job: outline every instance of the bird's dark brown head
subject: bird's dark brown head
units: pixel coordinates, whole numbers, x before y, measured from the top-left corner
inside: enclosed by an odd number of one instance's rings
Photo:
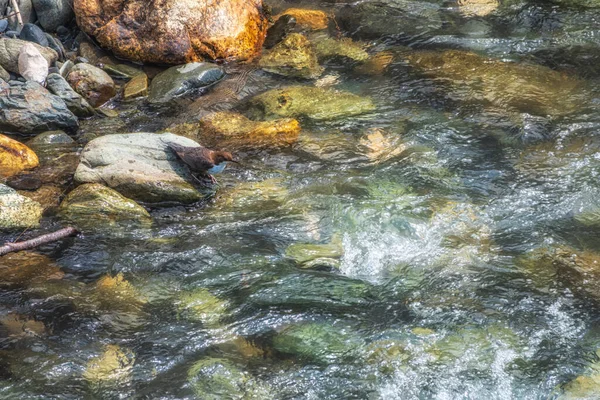
[[[226,161],[235,162],[233,158],[233,156],[230,152],[222,151],[215,151],[214,155],[214,159],[213,163],[216,165],[221,164],[221,163]]]

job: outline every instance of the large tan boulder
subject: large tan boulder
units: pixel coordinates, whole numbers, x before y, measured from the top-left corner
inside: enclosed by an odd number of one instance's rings
[[[207,59],[247,59],[253,57],[260,49],[264,40],[268,23],[262,8],[262,0],[74,0],[74,7],[78,25],[85,32],[96,37],[101,45],[113,51],[116,55],[130,60],[171,64],[180,64]]]

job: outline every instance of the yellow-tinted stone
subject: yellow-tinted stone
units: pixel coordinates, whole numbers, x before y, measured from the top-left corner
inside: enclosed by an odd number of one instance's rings
[[[446,51],[409,51],[403,55],[410,65],[425,75],[440,80],[445,80],[456,89],[456,93],[465,94],[465,100],[488,103],[507,112],[518,112],[544,116],[560,116],[575,112],[581,105],[581,99],[575,95],[579,93],[583,83],[577,79],[549,68],[538,65],[505,62],[481,56],[475,53],[457,50]]]
[[[42,335],[47,331],[44,323],[30,319],[24,316],[16,314],[9,314],[0,318],[0,325],[4,331],[5,331],[11,336],[37,336]]]
[[[95,293],[100,303],[108,305],[129,306],[138,306],[146,302],[146,301],[132,284],[125,280],[123,274],[120,273],[115,276],[106,275],[97,281]]]
[[[0,287],[5,285],[9,286],[14,285],[26,285],[30,283],[54,279],[62,279],[65,273],[51,260],[47,257],[39,254],[22,251],[8,254],[0,257]]]
[[[319,10],[315,10],[294,8],[290,8],[274,17],[275,22],[280,17],[284,15],[288,15],[293,16],[296,20],[296,26],[303,29],[314,30],[319,30],[326,29],[328,25],[329,15],[323,11]]]
[[[203,129],[199,130],[199,140],[205,145],[210,147],[219,146],[225,148],[235,147],[235,145],[271,146],[284,145],[288,145],[296,142],[301,130],[300,124],[296,119],[290,118],[285,118],[266,121],[253,121],[240,114],[228,111],[212,113],[200,120],[200,124]]]
[[[39,164],[38,156],[27,146],[17,141],[0,134],[0,177],[9,177],[23,170],[37,167]]]
[[[384,51],[376,54],[371,57],[355,68],[355,71],[360,74],[367,75],[381,75],[394,60],[394,54],[389,51]]]
[[[131,378],[131,372],[135,358],[134,354],[129,349],[123,349],[117,345],[108,345],[102,354],[94,358],[89,361],[85,370],[83,376],[90,384],[95,385],[109,383],[119,384],[125,382]]]
[[[132,78],[130,81],[125,84],[123,91],[123,97],[125,100],[137,97],[146,96],[148,93],[148,76],[144,73],[140,73]]]
[[[458,0],[459,11],[466,16],[485,16],[493,12],[498,8],[499,4],[499,0]]]
[[[18,191],[19,194],[32,200],[39,203],[42,206],[44,214],[54,212],[59,206],[61,197],[63,193],[63,189],[57,186],[51,185],[45,185],[34,191],[25,191],[27,190]]]

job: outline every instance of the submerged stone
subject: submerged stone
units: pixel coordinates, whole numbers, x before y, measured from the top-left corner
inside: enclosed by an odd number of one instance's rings
[[[290,118],[286,118],[267,121],[253,121],[240,114],[232,112],[225,111],[212,113],[201,119],[198,128],[198,138],[200,142],[209,147],[218,147],[230,149],[240,146],[249,145],[255,147],[268,146],[289,145],[295,143],[301,131],[300,125],[297,120]]]
[[[556,285],[564,285],[577,294],[595,300],[600,300],[600,254],[590,251],[581,251],[568,247],[560,247],[555,249],[541,248],[531,252],[519,258],[516,263],[521,268],[539,289],[547,290]]]
[[[356,335],[347,331],[331,325],[322,323],[304,323],[306,324],[293,325],[286,328],[279,333],[273,340],[273,348],[277,351],[286,355],[296,357],[300,360],[322,364],[329,364],[342,362],[351,360],[357,357],[358,353],[358,349],[362,343],[361,339]]]
[[[43,210],[43,215],[54,214],[59,207],[61,198],[63,194],[63,188],[53,185],[43,185],[33,191],[26,190],[22,190],[18,192],[20,194],[38,203],[42,206]]]
[[[94,297],[100,306],[106,309],[135,309],[147,302],[147,301],[130,282],[125,279],[122,272],[114,276],[105,275],[96,282],[94,293]]]
[[[385,2],[379,1],[357,3],[344,6],[337,14],[336,19],[341,29],[347,32],[352,36],[362,39],[377,39],[388,36],[404,38],[417,37],[421,38],[426,35],[433,35],[434,31],[442,27],[442,20],[439,12],[441,7],[433,2],[404,0],[390,0]],[[403,21],[400,23],[385,23],[385,21]]]
[[[438,51],[417,51],[404,53],[404,57],[411,66],[427,76],[446,80],[458,94],[469,94],[465,101],[477,100],[500,108],[506,112],[513,111],[544,116],[560,116],[575,112],[582,102],[575,96],[576,91],[582,87],[582,82],[565,74],[537,65],[509,63],[480,56],[474,53],[457,50]]]
[[[291,258],[303,268],[312,268],[322,266],[326,266],[334,268],[339,268],[340,263],[340,259],[343,255],[343,246],[340,238],[336,236],[327,244],[314,244],[296,243],[289,246],[288,247],[285,252],[286,257]]]
[[[115,345],[107,345],[103,353],[93,358],[89,361],[83,374],[84,379],[92,386],[99,386],[108,385],[117,387],[126,383],[131,380],[132,369],[135,361],[135,356],[131,350]]]
[[[307,86],[290,86],[280,89],[273,89],[252,98],[249,103],[249,113],[256,119],[271,119],[283,117],[305,117],[315,120],[332,120],[366,113],[375,110],[375,106],[371,99],[346,92]]]
[[[38,135],[31,139],[27,143],[28,145],[33,147],[37,146],[52,145],[62,145],[71,144],[75,143],[73,139],[63,131],[59,130],[54,131],[50,131],[44,132]]]
[[[305,274],[293,274],[281,278],[275,281],[270,285],[259,290],[251,295],[249,299],[254,303],[265,306],[298,307],[315,307],[321,310],[330,309],[335,310],[352,309],[356,310],[357,307],[365,307],[373,304],[375,297],[371,286],[365,282],[319,275]]]
[[[329,20],[329,16],[325,11],[309,9],[290,8],[273,17],[276,22],[281,18],[285,16],[293,17],[296,22],[296,26],[301,29],[308,30],[320,30],[327,29]]]
[[[285,76],[310,79],[319,77],[324,69],[318,64],[318,60],[311,44],[304,35],[297,33],[291,33],[279,43],[270,50],[266,51],[258,62],[259,66],[266,71]]]
[[[188,371],[188,381],[199,399],[207,400],[230,399],[266,399],[273,398],[273,393],[271,393],[268,387],[255,379],[248,373],[240,369],[231,362],[225,359],[219,358],[208,358],[196,362]]]
[[[45,283],[52,280],[59,280],[63,278],[64,272],[51,259],[46,256],[24,251],[6,254],[8,255],[0,256],[0,272],[2,276],[0,283],[0,287],[5,286],[27,286],[36,283]]]
[[[10,177],[21,171],[34,168],[39,165],[38,157],[35,152],[25,145],[4,135],[0,134],[0,177]]]
[[[114,225],[120,221],[132,221],[148,225],[151,221],[150,216],[146,210],[135,202],[123,196],[114,190],[97,183],[90,183],[81,185],[67,195],[61,204],[60,209],[60,213],[62,217],[75,224],[82,227],[95,227],[110,226]]]
[[[148,102],[153,103],[165,103],[170,101],[179,96],[183,95],[192,90],[196,89],[205,88],[214,84],[223,78],[224,74],[223,70],[214,64],[197,62],[187,64],[170,68],[157,75],[152,81],[149,90]]]
[[[289,193],[287,189],[282,185],[282,181],[278,179],[269,179],[259,182],[240,182],[233,187],[220,190],[217,194],[217,200],[214,206],[217,210],[235,211],[247,213],[250,212],[258,212],[267,210],[280,208],[285,201]]]
[[[313,46],[318,59],[321,60],[337,57],[349,59],[355,61],[363,61],[369,58],[369,54],[365,50],[366,45],[361,43],[356,42],[349,38],[345,38],[335,39],[326,34],[320,34],[322,33],[309,36],[310,41]]]
[[[213,327],[217,325],[226,314],[229,307],[228,302],[217,297],[211,294],[207,289],[200,288],[187,292],[181,293],[177,300],[177,306],[181,315],[188,319],[199,321],[208,326]]]

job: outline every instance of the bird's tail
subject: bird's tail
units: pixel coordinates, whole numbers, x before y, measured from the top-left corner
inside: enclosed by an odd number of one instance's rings
[[[176,153],[183,150],[184,148],[184,146],[182,146],[176,143],[168,141],[165,141],[165,140],[161,138],[161,141],[170,149]]]

